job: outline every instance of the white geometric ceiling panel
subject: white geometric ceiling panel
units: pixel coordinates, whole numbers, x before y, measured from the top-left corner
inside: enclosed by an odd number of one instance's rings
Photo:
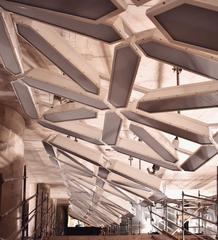
[[[189,46],[195,47],[202,50],[217,53],[218,49],[217,45],[218,37],[218,29],[216,28],[218,21],[218,5],[217,1],[211,0],[203,1],[205,0],[168,0],[160,3],[147,11],[147,15],[169,40],[174,42],[178,42],[184,45]]]
[[[180,67],[185,70],[207,77],[214,79],[218,79],[218,59],[215,58],[197,51],[195,51],[191,48],[184,47],[168,42],[162,34],[156,29],[145,31],[138,34],[136,36],[137,41],[136,42],[137,45],[146,56],[151,58],[171,65]]]
[[[108,18],[115,16],[125,10],[126,6],[125,1],[121,0],[83,0],[77,1],[65,0],[60,2],[60,0],[53,0],[52,2],[48,0],[44,1],[30,0],[3,0],[1,4],[7,8],[14,7],[14,11],[16,12],[16,8],[25,10],[27,16],[32,17],[31,13],[34,12],[35,9],[48,10],[48,11],[58,15],[68,15],[68,17],[76,17],[77,19],[89,21],[95,21],[100,22],[104,21]],[[40,15],[39,18],[40,21]]]
[[[126,111],[126,110],[121,112],[130,120],[144,125],[149,126],[162,131],[169,133],[173,135],[193,141],[202,144],[206,144],[210,143],[209,136],[209,130],[208,125],[200,121],[195,120],[186,116],[175,113],[153,113],[153,114],[142,111],[137,110],[131,111]]]
[[[176,153],[175,149],[170,141],[162,134],[161,133],[150,128],[146,128],[146,129],[136,125],[132,124],[131,124],[129,128],[135,135],[139,137],[139,140],[144,142],[158,154],[166,161],[168,161],[174,163],[178,161],[178,157]]]
[[[98,166],[103,165],[103,161],[101,154],[97,151],[87,147],[85,149],[83,144],[77,142],[65,137],[60,135],[56,135],[56,136],[50,139],[49,138],[49,143],[55,147],[59,149],[67,152],[74,155],[79,157]]]
[[[137,183],[147,187],[149,189],[151,189],[155,191],[160,191],[162,182],[161,182],[160,178],[157,177],[149,174],[146,174],[143,172],[126,164],[124,164],[116,160],[111,160],[110,164],[108,168],[108,169],[117,174],[132,181],[134,182],[132,183]]]
[[[10,14],[5,12],[0,8],[0,33],[1,31],[0,38],[0,55],[2,59],[5,68],[13,74],[17,75],[23,73],[23,67],[21,62],[21,58],[20,51],[17,38],[15,31],[14,23],[13,22]]]
[[[126,107],[128,103],[134,82],[137,72],[140,61],[140,57],[138,53],[130,46],[132,45],[121,44],[115,48],[115,52],[114,54],[112,72],[110,82],[110,86],[108,96],[108,101],[114,106],[118,108],[119,107]]]
[[[64,44],[64,39],[55,31],[50,30],[45,24],[40,23],[40,25],[35,26],[31,21],[27,21],[24,24],[20,23],[17,24],[18,33],[27,41],[39,51],[44,55],[74,81],[87,91],[95,94],[99,94],[99,76],[96,70],[92,66],[87,63],[83,57],[79,54],[66,42]],[[70,56],[68,53],[71,52]]]
[[[149,162],[156,165],[175,171],[179,171],[180,170],[178,166],[174,164],[169,162],[167,158],[167,161],[166,161],[158,154],[151,148],[146,144],[141,142],[139,142],[132,140],[123,139],[119,139],[115,147],[113,148],[117,151],[120,152],[129,156],[136,157],[134,158],[140,159],[144,161]]]
[[[172,87],[164,88],[153,90],[149,92],[139,101],[137,108],[148,112],[162,112],[166,111],[185,110],[192,109],[218,107],[218,82],[214,81],[209,81],[205,82]]]
[[[100,97],[93,94],[88,93],[81,88],[79,86],[69,79],[61,75],[56,73],[52,73],[49,71],[44,69],[38,68],[36,69],[30,70],[32,71],[26,73],[22,79],[23,83],[24,82],[31,87],[46,91],[55,95],[58,96],[62,97],[85,104],[92,107],[103,110],[108,108],[107,106]]]
[[[199,148],[199,149],[190,156],[181,166],[185,171],[194,171],[198,169],[199,168],[213,157],[218,153],[218,151],[215,146],[211,145],[204,145],[200,147]]]
[[[14,81],[11,83],[15,92],[16,95],[22,107],[24,112],[31,118],[34,119],[38,119],[39,117],[38,108],[32,93],[31,88],[26,85],[23,81],[19,80],[15,81]]]
[[[88,142],[98,145],[103,145],[103,143],[101,141],[101,130],[97,128],[85,124],[79,123],[72,124],[71,123],[70,128],[68,128],[64,126],[65,124],[56,123],[52,123],[46,120],[42,119],[38,121],[39,124],[45,127],[64,134],[68,136],[70,136],[81,139]]]
[[[109,145],[115,145],[117,141],[117,139],[119,135],[120,127],[121,129],[122,120],[116,113],[112,112],[106,112],[104,122],[104,126],[102,136],[102,140]],[[111,124],[112,123],[114,124]]]
[[[105,19],[102,23],[98,23],[91,21],[87,19],[81,19],[75,16],[71,16],[46,9],[35,7],[28,5],[24,5],[20,3],[2,0],[0,2],[0,6],[5,9],[11,12],[34,19],[47,23],[51,25],[71,31],[95,39],[108,43],[114,43],[122,40],[121,36],[120,36],[119,32],[114,29],[113,24],[107,24]],[[40,4],[40,2],[37,3]]]
[[[77,106],[77,104],[73,103],[67,103],[65,104],[57,105],[48,111],[43,114],[44,118],[49,121],[54,122],[74,121],[76,120],[87,119],[96,118],[97,116],[97,112],[91,109],[89,109],[83,106]]]

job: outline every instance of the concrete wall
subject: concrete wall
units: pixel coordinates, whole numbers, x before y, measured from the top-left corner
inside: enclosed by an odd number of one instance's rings
[[[0,105],[0,169],[2,169],[9,165],[13,162],[20,159],[23,159],[24,155],[24,146],[22,137],[24,132],[25,124],[23,117],[11,108]]]
[[[24,152],[24,147],[22,137],[25,126],[25,123],[22,116],[12,109],[11,108],[0,105],[0,173],[2,180],[6,179],[17,178],[21,178],[23,175],[23,170],[24,162],[23,158]],[[3,215],[16,206],[22,201],[22,180],[17,180],[4,183],[0,183],[0,214]],[[0,237],[6,238],[10,236],[12,233],[17,231],[21,220],[18,219],[21,215],[20,209],[17,209],[0,221]]]
[[[2,215],[6,213],[11,209],[21,203],[22,199],[22,181],[15,181],[11,182],[3,183],[0,187],[1,194],[0,197],[0,214]],[[17,231],[19,227],[20,221],[17,217],[21,217],[21,209],[17,209],[12,212],[12,213],[8,215],[0,221],[0,237],[7,238],[12,234],[12,233]],[[23,160],[17,160],[4,168],[0,170],[4,179],[14,178],[18,178],[22,177],[23,171]]]

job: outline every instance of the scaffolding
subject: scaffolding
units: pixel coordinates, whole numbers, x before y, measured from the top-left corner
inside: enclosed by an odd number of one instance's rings
[[[11,178],[5,179],[0,173],[0,190],[3,184],[6,184],[12,182],[17,181],[21,182],[22,186],[22,201],[15,206],[10,209],[6,212],[2,213],[0,208],[0,226],[2,221],[3,221],[7,218],[11,218],[14,212],[18,210],[21,214],[16,219],[19,224],[19,229],[11,233],[11,235],[5,239],[0,236],[0,240],[14,240],[18,239],[25,240],[34,240],[39,239],[39,234],[41,239],[49,236],[54,235],[55,225],[55,207],[53,204],[49,204],[49,196],[45,195],[39,193],[37,187],[37,192],[28,198],[26,198],[26,186],[27,174],[26,167],[24,165],[23,176],[18,178]],[[30,222],[35,218],[35,224],[34,231],[30,237],[28,232]],[[29,208],[29,202],[32,200],[36,202],[35,208],[30,211]],[[37,222],[37,217],[41,218],[38,225]],[[1,191],[0,194],[0,201],[1,199]],[[47,230],[50,229],[50,231]]]
[[[217,201],[216,197],[207,197],[200,194],[200,191],[197,196],[193,196],[182,192],[182,198],[173,202],[167,201],[160,205],[152,206],[149,207],[152,225],[156,230],[160,232],[164,232],[168,234],[176,239],[180,239],[185,240],[185,236],[191,235],[198,239],[217,239]]]

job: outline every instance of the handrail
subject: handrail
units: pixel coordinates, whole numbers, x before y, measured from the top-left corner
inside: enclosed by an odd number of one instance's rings
[[[196,199],[202,200],[207,202],[211,202],[215,204],[216,204],[216,201],[206,198],[208,199],[205,198],[202,198],[198,196],[194,196],[187,194],[184,193],[184,196]]]
[[[23,179],[27,179],[25,177],[21,177],[19,178],[6,178],[8,179],[1,178],[1,184],[2,184],[15,181],[22,181]]]
[[[6,212],[0,215],[0,220],[1,222],[4,218],[12,213],[20,207],[21,207],[26,203],[22,201],[23,202],[21,202],[14,207],[10,209]],[[36,194],[33,195],[26,200],[26,202],[28,202],[35,197],[36,197]]]
[[[151,212],[151,213],[159,217],[164,220],[166,220],[166,221],[171,223],[175,226],[180,228],[181,229],[182,229],[181,226],[178,225],[170,220],[163,216],[161,216],[158,214],[152,211]]]
[[[153,221],[152,214],[153,214],[158,217],[162,219],[168,223],[168,222],[177,227],[178,229],[176,231],[179,229],[180,229],[196,237],[197,239],[204,240],[205,238],[189,231],[190,230],[184,229],[184,226],[180,226],[167,218],[167,217],[159,215],[159,214],[153,211],[152,212],[152,207],[150,207],[150,212],[152,221],[151,222],[152,226],[158,230],[159,231],[163,233],[163,230],[162,230],[156,226],[152,223]],[[165,206],[172,209],[183,213],[184,214],[188,215],[192,217],[192,216],[202,220],[203,221],[209,222],[209,223],[217,225],[216,224],[216,222],[211,221],[207,219],[201,217],[182,210],[178,208],[171,206],[167,204]],[[210,231],[215,233],[217,233],[214,231]]]
[[[51,236],[52,233],[54,233],[55,219],[55,210],[54,205],[49,202],[49,197],[47,194],[41,194],[42,198],[39,198],[38,202],[39,193],[38,191],[30,197],[26,198],[26,181],[27,177],[26,170],[26,166],[24,166],[24,176],[19,178],[10,178],[4,179],[0,173],[0,186],[6,183],[16,181],[23,181],[22,188],[23,195],[22,200],[13,207],[2,214],[0,214],[0,222],[17,210],[22,208],[22,212],[21,216],[14,218],[18,221],[22,220],[19,229],[11,233],[7,239],[0,237],[0,240],[15,240],[19,238],[23,240],[32,239],[36,239],[37,235],[36,234],[37,231],[39,233],[41,238],[48,235]],[[41,207],[41,213],[45,216],[44,220],[44,225],[41,224],[43,222],[35,220],[36,225],[34,230],[31,236],[28,236],[28,228],[29,224],[34,218],[36,219],[39,209]],[[28,206],[29,202],[35,198],[36,204],[33,209],[29,210]],[[43,204],[47,201],[47,204],[45,204],[47,210],[44,212]],[[40,233],[38,231],[40,227]]]
[[[170,219],[166,219],[166,218],[159,215],[151,211],[152,214],[156,215],[161,218],[166,220],[166,221],[171,223],[181,229],[183,228],[180,226],[179,226],[173,222],[171,221],[168,220]],[[185,231],[187,232],[194,236],[198,238],[198,239],[205,240],[205,239],[187,230]],[[163,233],[163,230],[160,229],[153,224],[152,223],[151,221],[151,225],[157,229],[161,232]],[[171,235],[171,236],[175,237],[172,235]]]
[[[208,228],[202,227],[200,228],[203,229],[207,229],[205,230],[215,233],[212,235],[216,234],[216,231],[213,230]],[[189,225],[189,228],[198,228],[198,226],[192,226],[190,227]]]
[[[193,216],[188,216],[190,217],[186,219],[183,224],[194,218]],[[177,228],[176,230],[173,231],[175,232],[171,233],[174,235],[178,230]],[[199,207],[195,212],[199,211],[202,207]],[[199,218],[198,217],[198,219],[199,219]]]
[[[21,226],[21,228],[18,232],[17,230],[17,234],[15,235],[16,239],[22,231],[22,230],[26,229],[26,228],[31,220],[36,216],[38,207],[42,206],[43,204],[48,198],[45,198],[40,204],[35,207],[36,208],[31,211],[32,213],[29,213],[28,216],[30,216],[33,212],[35,212],[28,220],[22,228]],[[50,213],[50,210],[53,208],[51,207],[50,207],[48,213]],[[8,240],[10,240],[11,236],[10,236]],[[12,233],[14,234],[16,233]],[[12,240],[14,240],[13,238]]]
[[[217,223],[207,219],[203,218],[199,216],[197,216],[188,212],[184,211],[184,212],[180,209],[173,207],[169,205],[166,206],[177,211],[182,212],[187,215],[195,217],[198,219],[201,219],[202,220],[210,223],[216,225]]]

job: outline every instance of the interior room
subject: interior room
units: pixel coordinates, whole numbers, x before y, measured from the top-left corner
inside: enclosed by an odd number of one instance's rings
[[[43,0],[0,0],[0,240],[119,240],[171,240],[218,239],[218,44],[218,0]]]

